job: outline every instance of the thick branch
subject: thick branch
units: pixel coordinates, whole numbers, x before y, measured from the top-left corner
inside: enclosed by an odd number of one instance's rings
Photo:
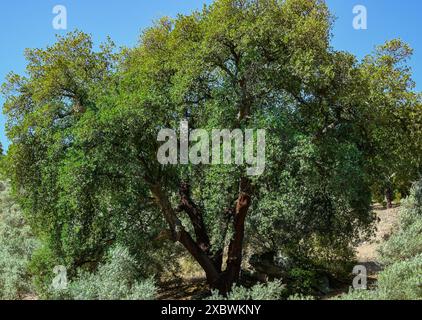
[[[234,234],[229,245],[227,265],[227,269],[226,269],[228,276],[232,278],[234,282],[237,281],[241,269],[242,255],[242,250],[244,237],[245,221],[251,203],[250,188],[250,182],[248,178],[242,178],[240,182],[240,190],[236,205],[234,214],[233,221]]]
[[[153,196],[158,206],[162,212],[171,230],[173,240],[180,242],[201,266],[205,271],[209,284],[214,283],[218,278],[219,274],[212,260],[192,238],[188,232],[187,233],[179,220],[169,201],[167,194],[164,192],[159,184],[155,184],[150,187]]]
[[[205,225],[202,212],[194,202],[191,197],[190,191],[190,187],[188,183],[182,182],[179,191],[181,202],[178,209],[185,211],[188,215],[190,219],[194,229],[197,243],[204,252],[208,253],[210,249],[210,241]]]
[[[219,277],[219,272],[215,265],[213,260],[198,246],[192,238],[189,233],[182,229],[180,236],[179,241],[188,251],[196,260],[201,266],[205,272],[209,285],[215,283]]]
[[[172,233],[173,240],[177,242],[179,237],[178,233],[181,228],[181,223],[177,217],[171,205],[167,195],[162,189],[159,184],[150,185],[150,189],[153,196],[157,205],[163,213],[165,219],[169,226]]]

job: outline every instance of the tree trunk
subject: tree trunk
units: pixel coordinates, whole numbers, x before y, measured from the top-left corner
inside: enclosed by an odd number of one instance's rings
[[[391,186],[387,187],[385,193],[387,205],[388,210],[389,209],[393,208],[393,192],[391,187],[389,187]]]
[[[215,281],[219,275],[212,260],[206,253],[203,247],[199,246],[193,239],[190,234],[186,232],[171,205],[167,194],[163,190],[160,185],[156,184],[150,187],[151,192],[158,206],[162,212],[170,228],[170,234],[174,242],[180,242],[192,256],[201,266],[205,272],[209,282]]]
[[[205,273],[210,288],[216,289],[223,295],[227,294],[231,289],[234,283],[238,281],[241,269],[245,219],[251,202],[251,198],[248,192],[249,181],[246,179],[242,179],[240,185],[240,192],[234,209],[229,211],[233,212],[232,220],[233,236],[229,244],[226,269],[222,271],[223,253],[223,248],[219,248],[214,255],[211,252],[211,246],[208,234],[205,228],[202,212],[196,205],[191,198],[189,184],[182,183],[179,191],[181,203],[175,212],[171,206],[166,192],[157,184],[151,186],[150,190],[158,206],[162,212],[170,228],[169,234],[174,242],[180,242],[184,247],[203,269]],[[185,229],[176,215],[176,211],[185,211],[188,215],[194,228],[195,236],[195,240]]]

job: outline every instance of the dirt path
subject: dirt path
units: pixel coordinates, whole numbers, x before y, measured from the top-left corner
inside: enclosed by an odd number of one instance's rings
[[[379,206],[375,206],[374,210],[377,216],[377,221],[376,232],[373,238],[366,242],[363,242],[357,249],[357,259],[359,263],[367,267],[369,277],[376,279],[376,274],[382,269],[378,262],[378,255],[377,251],[382,242],[386,241],[391,235],[394,231],[398,224],[399,220],[399,209],[400,208],[396,207],[392,209],[384,209]]]
[[[378,274],[382,269],[382,267],[378,261],[378,249],[382,243],[386,241],[396,229],[399,223],[399,207],[397,206],[392,209],[386,209],[379,205],[375,205],[373,209],[376,215],[377,220],[376,225],[376,230],[374,236],[368,241],[361,243],[356,249],[356,258],[359,265],[363,265],[367,268],[368,276],[368,286],[370,287],[374,286],[377,280]],[[322,300],[328,300],[348,292],[350,287],[349,282],[341,288],[335,289],[325,296],[321,297]]]
[[[158,291],[157,300],[200,300],[206,297],[209,293],[208,287],[205,278],[190,278],[192,279],[187,279],[171,281],[161,284],[161,285]]]

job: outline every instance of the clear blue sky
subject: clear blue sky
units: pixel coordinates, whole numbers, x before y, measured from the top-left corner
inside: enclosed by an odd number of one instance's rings
[[[77,28],[85,32],[91,33],[96,43],[103,41],[109,35],[117,45],[133,46],[137,41],[140,31],[162,16],[174,16],[178,13],[188,13],[193,10],[201,8],[205,2],[210,4],[211,0],[105,0],[16,0],[0,2],[0,82],[3,82],[5,75],[10,71],[23,74],[25,67],[25,61],[23,57],[23,52],[26,47],[43,47],[54,42],[56,33],[63,34],[67,31],[55,31],[52,26],[53,15],[52,10],[55,5],[63,5],[67,7],[68,21],[68,31]],[[335,49],[346,50],[360,57],[372,51],[375,46],[393,38],[399,37],[410,44],[415,50],[415,55],[411,63],[418,90],[422,89],[422,0],[327,0],[329,7],[337,18],[333,32],[334,36],[332,43]],[[354,15],[352,10],[355,5],[364,5],[368,12],[368,30],[354,30],[352,23]],[[0,140],[4,147],[8,145],[4,131],[5,117],[0,115]],[[4,100],[0,98],[0,106]]]

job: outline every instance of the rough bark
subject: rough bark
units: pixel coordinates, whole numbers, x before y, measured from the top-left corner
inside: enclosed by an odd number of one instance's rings
[[[173,241],[181,243],[192,256],[201,266],[205,272],[209,283],[214,283],[219,276],[219,273],[215,267],[214,262],[198,244],[184,228],[177,216],[171,205],[167,195],[163,190],[160,185],[156,184],[150,187],[151,192],[158,206],[162,212],[170,228],[170,232]]]
[[[208,253],[211,247],[209,237],[205,225],[203,218],[202,212],[194,202],[191,197],[189,184],[185,182],[182,182],[179,190],[180,200],[180,204],[177,211],[185,211],[188,215],[193,226],[196,238],[197,243],[203,251]]]
[[[233,220],[233,236],[229,244],[227,260],[227,266],[222,277],[217,285],[219,290],[224,293],[229,291],[232,285],[238,281],[240,274],[242,261],[243,245],[245,226],[245,220],[251,203],[250,188],[250,181],[246,178],[241,178],[239,188],[239,195],[235,206]]]
[[[156,184],[151,186],[150,190],[158,206],[162,212],[170,228],[168,233],[171,237],[173,241],[181,243],[184,247],[200,265],[206,274],[207,281],[211,288],[217,289],[223,294],[229,292],[233,284],[238,281],[241,269],[245,219],[250,205],[251,199],[248,189],[249,183],[248,179],[242,179],[240,185],[239,195],[234,208],[229,211],[233,213],[232,218],[233,236],[228,247],[227,262],[226,270],[222,270],[223,258],[223,248],[219,248],[213,255],[211,252],[211,246],[208,234],[204,224],[202,211],[192,200],[190,194],[190,189],[188,184],[182,183],[179,191],[180,197],[180,204],[177,211],[185,211],[188,215],[194,228],[195,234],[195,240],[185,229],[178,218],[176,212],[172,207],[166,193],[160,185]]]

